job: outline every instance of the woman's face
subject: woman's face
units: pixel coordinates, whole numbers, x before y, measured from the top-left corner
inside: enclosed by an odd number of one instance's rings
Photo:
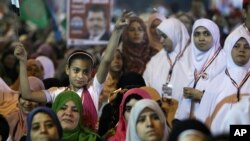
[[[31,138],[32,141],[41,141],[54,140],[58,140],[59,138],[59,134],[56,126],[52,119],[48,114],[40,112],[35,115],[32,120],[31,130],[30,134]]]
[[[125,106],[125,111],[124,116],[127,123],[128,123],[129,118],[132,107],[135,105],[138,100],[134,99],[131,99]]]
[[[197,27],[194,31],[193,35],[194,43],[197,49],[199,49],[201,51],[205,52],[207,51],[212,47],[213,39],[212,35],[208,29],[204,27],[200,26],[201,27]]]
[[[132,22],[128,28],[128,35],[129,41],[133,43],[138,44],[143,42],[144,35],[145,33],[142,27],[139,22],[133,22],[133,24]]]
[[[39,62],[33,59],[29,59],[27,65],[27,72],[28,76],[34,76],[42,80],[43,78],[44,73],[43,68]]]
[[[149,108],[145,108],[139,115],[139,116],[136,123],[136,130],[139,137],[142,141],[159,141],[163,138],[164,132],[164,128],[163,123],[161,123],[160,119],[157,113],[153,111],[153,110]]]
[[[157,19],[155,19],[150,26],[150,33],[152,36],[153,37],[160,40],[159,34],[158,36],[156,29],[157,27],[161,22],[161,20]]]
[[[70,100],[71,101],[66,102],[60,109],[57,113],[57,115],[63,129],[72,130],[76,128],[79,122],[80,118],[79,109],[78,110],[74,102]]]
[[[241,38],[235,43],[234,47],[233,47],[231,52],[232,58],[235,64],[239,66],[243,66],[248,63],[250,56],[250,46],[246,39],[245,38]]]
[[[165,49],[166,49],[168,53],[172,52],[174,50],[173,46],[173,42],[172,41],[166,34],[159,30],[157,30],[157,32],[160,37],[160,42]]]

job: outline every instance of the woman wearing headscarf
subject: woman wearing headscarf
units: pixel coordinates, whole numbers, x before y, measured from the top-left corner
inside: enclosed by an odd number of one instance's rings
[[[52,78],[54,77],[55,73],[55,69],[54,64],[51,59],[45,56],[38,56],[36,59],[41,65],[43,69],[43,79]]]
[[[147,30],[149,41],[149,46],[157,50],[158,51],[160,51],[163,47],[163,46],[160,42],[160,38],[157,33],[156,29],[159,24],[164,20],[167,19],[164,16],[156,12],[154,13],[152,13],[149,17],[147,23]]]
[[[224,51],[221,50],[220,39],[220,32],[218,26],[212,21],[208,19],[200,19],[196,20],[193,26],[191,43],[189,48],[190,49],[186,51],[190,54],[186,56],[190,59],[184,64],[182,64],[183,68],[187,68],[188,66],[187,64],[190,64],[189,69],[183,70],[187,71],[186,73],[186,77],[184,80],[184,84],[182,90],[183,95],[181,95],[181,100],[175,116],[175,118],[181,120],[189,118],[193,118],[195,112],[199,106],[199,101],[203,99],[203,94],[206,88],[210,84],[212,80],[216,78],[216,76],[224,71],[226,66],[225,59],[226,59]],[[178,80],[174,83],[178,85]],[[179,89],[179,90],[181,94],[181,89]]]
[[[163,45],[163,49],[161,50],[149,61],[143,74],[143,78],[144,78],[147,85],[148,86],[150,86],[154,88],[161,94],[164,92],[162,90],[163,84],[170,84],[171,78],[175,76],[173,76],[173,72],[176,71],[176,62],[181,58],[183,53],[185,52],[186,48],[189,43],[189,37],[190,39],[188,32],[183,23],[181,23],[178,19],[174,18],[170,18],[163,20],[159,26],[158,25],[157,29],[161,37],[161,44]],[[173,99],[174,98],[178,100],[178,95],[173,95]]]
[[[10,133],[12,137],[13,140],[17,140],[17,141],[21,138],[26,135],[26,119],[29,113],[35,108],[41,105],[43,103],[40,103],[32,101],[22,98],[21,94],[20,96],[19,94],[16,105],[18,105],[18,109],[12,112],[6,116],[6,120],[7,119],[10,126]],[[45,89],[42,81],[38,78],[31,76],[27,78],[29,79],[28,80],[30,85],[30,89],[33,91],[39,90],[43,90]]]
[[[134,16],[129,19],[129,23],[127,27],[125,29],[122,35],[122,51],[124,55],[125,61],[124,67],[126,72],[132,71],[141,74],[144,72],[147,63],[150,59],[157,51],[149,46],[149,41],[145,23],[144,22],[141,18]]]
[[[83,115],[83,111],[81,98],[74,92],[72,91],[64,91],[57,96],[53,104],[52,105],[52,110],[56,113],[61,124],[63,129],[63,140],[70,141],[95,141],[99,139],[99,136],[93,132],[92,132],[84,127],[83,126],[83,119],[82,121]]]
[[[107,140],[112,141],[125,141],[126,137],[127,124],[129,119],[130,112],[132,108],[136,102],[142,99],[149,99],[151,98],[147,92],[139,88],[131,88],[133,89],[129,89],[124,95],[122,101],[120,105],[120,109],[119,112],[120,112],[119,116],[119,120],[117,124],[116,132],[115,132],[114,136],[111,137]]]
[[[56,114],[50,109],[46,107],[38,107],[30,112],[27,118],[27,134],[26,141],[46,140],[53,141],[60,141],[62,138],[63,134],[61,125]]]
[[[210,86],[206,90],[204,96],[204,100],[202,100],[200,104],[203,106],[199,110],[196,114],[198,118],[205,122],[210,128],[213,134],[219,134],[222,132],[221,127],[222,121],[224,120],[225,116],[240,100],[247,99],[250,97],[250,80],[249,78],[250,74],[249,70],[250,66],[250,39],[248,34],[241,34],[235,33],[227,44],[224,45],[224,49],[227,57],[226,62],[226,69],[213,81],[212,81]],[[240,116],[242,115],[237,115]]]
[[[136,103],[131,112],[127,130],[126,141],[139,141],[147,139],[149,140],[160,141],[166,141],[168,137],[170,130],[166,123],[166,119],[164,114],[162,110],[156,102],[152,100],[148,99],[143,99]],[[151,134],[148,133],[151,132]]]

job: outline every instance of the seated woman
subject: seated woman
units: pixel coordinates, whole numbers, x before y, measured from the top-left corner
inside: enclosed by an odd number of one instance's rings
[[[83,115],[82,101],[79,95],[72,91],[64,91],[57,96],[53,104],[52,105],[52,109],[57,115],[63,129],[63,140],[72,141],[94,141],[99,139],[98,135],[82,126],[83,125],[82,121]]]
[[[133,108],[130,115],[127,132],[126,141],[144,141],[148,140],[155,141],[166,141],[168,137],[170,130],[166,123],[166,119],[164,114],[162,110],[156,102],[152,100],[147,99],[143,99],[136,103]]]
[[[124,95],[122,101],[120,105],[119,116],[119,120],[117,126],[116,132],[115,132],[114,136],[111,137],[107,140],[112,141],[125,141],[126,135],[127,125],[129,118],[130,112],[132,108],[135,104],[137,102],[142,99],[149,99],[151,98],[149,94],[145,91],[139,88],[131,88],[133,89],[129,89]]]
[[[27,120],[27,136],[26,141],[34,141],[41,140],[58,141],[62,139],[62,136],[63,134],[61,125],[58,119],[56,114],[50,109],[46,107],[39,107],[35,109],[28,115]]]

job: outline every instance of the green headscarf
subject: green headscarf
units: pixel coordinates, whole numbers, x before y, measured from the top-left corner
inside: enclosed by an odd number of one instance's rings
[[[98,135],[93,132],[89,131],[89,130],[82,127],[82,123],[83,111],[81,98],[75,92],[71,91],[64,91],[57,96],[53,104],[52,105],[52,110],[57,113],[61,108],[63,105],[69,101],[73,101],[79,111],[80,117],[78,125],[75,129],[71,130],[64,130],[63,128],[63,140],[70,141],[96,141],[99,137]]]

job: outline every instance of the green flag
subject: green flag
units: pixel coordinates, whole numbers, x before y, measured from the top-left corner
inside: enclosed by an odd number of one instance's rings
[[[23,0],[23,1],[20,7],[20,16],[22,20],[26,20],[30,21],[35,24],[38,28],[44,28],[48,25],[49,21],[49,16],[47,10],[46,5],[44,1],[45,0]]]

